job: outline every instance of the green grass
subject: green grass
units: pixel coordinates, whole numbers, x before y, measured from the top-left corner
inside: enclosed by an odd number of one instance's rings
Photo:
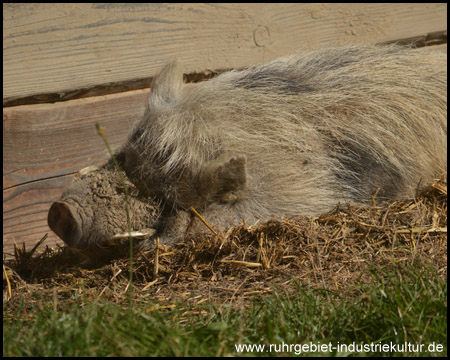
[[[271,296],[256,297],[248,304],[239,308],[225,304],[187,305],[181,303],[172,308],[155,310],[155,303],[142,302],[130,308],[126,305],[120,306],[100,299],[94,300],[80,298],[70,304],[58,302],[38,306],[30,312],[19,305],[13,313],[4,307],[3,338],[3,356],[224,356],[228,355],[255,356],[296,355],[300,345],[331,345],[335,347],[339,344],[408,344],[415,347],[422,344],[422,351],[418,353],[410,350],[402,352],[380,351],[362,353],[358,355],[407,356],[430,355],[447,356],[447,283],[430,270],[397,268],[381,278],[373,269],[371,285],[358,285],[349,291],[339,294],[333,291],[307,288],[303,285],[288,294],[281,289],[275,289]],[[301,356],[336,355],[345,356],[359,353],[324,348],[319,352],[302,352]],[[265,345],[265,352],[236,352],[235,344],[256,345]],[[279,346],[284,343],[284,352],[268,351],[270,343]],[[442,350],[433,352],[427,347],[433,343],[442,345]]]

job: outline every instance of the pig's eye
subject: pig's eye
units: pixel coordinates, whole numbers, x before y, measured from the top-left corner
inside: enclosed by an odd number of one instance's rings
[[[137,142],[142,136],[144,132],[143,129],[137,128],[135,128],[132,132],[129,138],[129,142],[132,143],[132,144]]]
[[[116,152],[115,157],[119,164],[123,164],[126,160],[126,154],[122,151],[117,153]]]
[[[138,153],[135,149],[130,147],[127,151],[122,154],[122,161],[119,162],[123,168],[122,170],[124,170],[127,174],[129,177],[129,173],[133,170],[136,169],[139,163],[139,158]]]

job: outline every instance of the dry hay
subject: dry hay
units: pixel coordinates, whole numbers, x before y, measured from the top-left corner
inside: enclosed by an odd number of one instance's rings
[[[285,219],[272,219],[263,223],[250,226],[243,224],[213,233],[208,230],[202,235],[171,246],[155,245],[154,249],[135,254],[133,265],[134,300],[144,297],[161,301],[185,300],[196,303],[212,300],[224,303],[234,303],[244,301],[256,294],[270,293],[275,288],[290,289],[299,283],[339,291],[346,289],[360,281],[371,281],[367,269],[379,271],[396,264],[402,264],[409,267],[420,267],[430,264],[442,279],[447,277],[447,187],[445,178],[435,182],[412,199],[392,203],[382,207],[376,206],[376,198],[372,198],[372,206],[361,208],[342,205],[330,212],[314,218],[300,217]],[[94,269],[84,269],[79,266],[80,258],[68,247],[52,250],[48,248],[42,254],[34,255],[32,251],[16,248],[15,260],[4,262],[4,298],[10,305],[17,304],[21,294],[26,296],[36,290],[43,296],[71,299],[75,293],[88,293],[88,298],[100,296],[120,303],[126,300],[126,293],[129,286],[129,259],[124,255]]]

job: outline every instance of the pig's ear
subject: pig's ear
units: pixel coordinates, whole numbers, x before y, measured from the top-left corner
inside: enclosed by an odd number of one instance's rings
[[[77,247],[81,239],[82,235],[82,230],[81,221],[75,210],[69,204],[62,202],[54,202],[51,207],[49,211],[48,218],[48,224],[51,229],[68,245],[73,247]]]
[[[207,197],[209,201],[212,200],[222,203],[232,203],[245,196],[245,192],[247,188],[247,175],[246,156],[243,154],[235,154],[227,153],[222,155],[218,158],[212,161],[203,168],[200,175],[200,194]]]
[[[161,71],[153,80],[149,100],[149,108],[161,106],[165,107],[169,104],[176,101],[180,93],[183,82],[183,76],[181,64],[177,59],[164,67]]]

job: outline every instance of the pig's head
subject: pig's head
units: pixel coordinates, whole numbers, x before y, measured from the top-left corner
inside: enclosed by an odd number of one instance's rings
[[[125,191],[120,174],[110,166],[105,166],[100,169],[91,169],[87,171],[83,169],[64,192],[60,201],[54,202],[49,210],[48,219],[49,226],[68,246],[90,253],[99,253],[102,249],[106,249],[120,240],[120,234],[127,233],[127,219],[125,201]],[[139,194],[133,184],[125,177],[125,182],[128,189],[128,198],[132,231],[141,231],[146,228],[147,233],[151,233],[159,217],[159,206],[149,198]]]

